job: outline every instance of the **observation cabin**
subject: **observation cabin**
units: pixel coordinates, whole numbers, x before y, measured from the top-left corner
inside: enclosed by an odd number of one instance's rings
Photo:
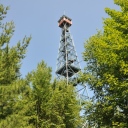
[[[72,25],[72,20],[68,17],[64,15],[61,17],[60,18],[58,21],[58,26],[61,28],[63,28],[65,24],[69,27]]]

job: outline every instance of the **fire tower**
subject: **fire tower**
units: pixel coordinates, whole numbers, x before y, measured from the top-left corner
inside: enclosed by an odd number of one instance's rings
[[[70,33],[70,29],[69,29],[72,24],[72,20],[68,17],[64,15],[59,19],[58,24],[58,26],[61,28],[62,32],[60,42],[57,61],[57,66],[56,73],[59,78],[66,78],[67,82],[67,84],[68,86],[68,82],[72,81],[73,82],[76,78],[76,72],[77,74],[80,70],[80,67],[77,56],[75,49],[75,47],[72,39]]]
[[[66,79],[67,86],[69,82],[72,82],[76,88],[78,95],[78,97],[80,101],[81,108],[81,112],[86,110],[82,107],[82,102],[89,99],[88,93],[86,87],[83,83],[80,84],[77,80],[77,73],[81,70],[78,59],[75,48],[72,38],[71,39],[70,29],[69,29],[72,24],[72,20],[68,17],[65,15],[64,15],[61,17],[60,18],[58,22],[58,25],[61,29],[61,35],[59,47],[58,53],[57,64],[56,73],[59,79]],[[88,121],[86,121],[86,122],[82,124],[82,128],[88,128]],[[96,128],[96,126],[92,127],[95,128]]]

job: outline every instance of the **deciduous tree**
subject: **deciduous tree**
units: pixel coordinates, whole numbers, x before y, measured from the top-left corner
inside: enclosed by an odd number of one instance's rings
[[[97,122],[100,126],[105,126],[111,127],[115,125],[121,127],[128,127],[128,0],[114,0],[115,4],[120,6],[120,10],[116,10],[108,8],[105,9],[105,11],[109,16],[108,18],[104,19],[104,22],[103,31],[99,31],[93,36],[89,38],[85,44],[85,50],[83,54],[83,57],[87,65],[85,68],[85,72],[83,76],[83,81],[87,82],[90,87],[94,92],[95,99],[94,102],[88,111],[90,119]]]

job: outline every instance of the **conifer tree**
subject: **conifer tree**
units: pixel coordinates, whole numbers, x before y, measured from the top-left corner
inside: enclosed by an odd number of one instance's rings
[[[32,103],[30,104],[33,104],[29,109],[31,108],[31,114],[30,116],[32,117],[29,121],[30,124],[33,124],[34,127],[39,128],[37,127],[41,128],[41,126],[43,122],[43,121],[48,119],[47,114],[47,104],[50,98],[50,89],[51,73],[51,68],[47,66],[44,62],[43,60],[42,62],[38,64],[37,69],[28,74],[28,76],[27,76],[30,80],[30,85],[32,89],[31,92],[31,98],[27,100]]]
[[[18,93],[19,89],[18,84],[16,81],[20,78],[20,73],[21,61],[25,56],[26,49],[29,43],[31,38],[29,38],[25,37],[21,43],[20,41],[15,45],[17,46],[10,47],[10,41],[14,33],[14,23],[12,22],[8,22],[4,23],[2,22],[6,15],[9,8],[10,7],[4,7],[1,3],[0,6],[0,127],[2,127],[3,123],[1,123],[9,117],[13,112],[13,108],[15,103],[16,103],[16,99],[17,99],[19,94]]]
[[[67,128],[72,127],[70,128],[75,128],[79,125],[81,124],[80,113],[80,107],[76,98],[76,93],[74,88],[72,84],[71,86],[69,83],[68,87],[65,81],[54,81],[51,92],[52,92],[52,96],[50,100],[49,99],[48,108],[50,110],[52,110],[48,112],[48,113],[50,117],[49,124],[49,128],[57,128],[55,127],[62,128]]]
[[[108,18],[104,19],[104,24],[103,29],[104,30],[99,32],[90,38],[85,45],[85,50],[83,54],[84,59],[87,64],[84,75],[83,76],[83,81],[87,82],[89,85],[91,90],[95,91],[94,92],[95,99],[93,104],[89,107],[87,114],[89,115],[88,117],[91,122],[92,122],[96,121],[99,125],[100,126],[106,126],[110,127],[115,126],[124,127],[128,127],[128,0],[114,0],[115,4],[120,6],[120,10],[116,10],[108,8],[105,9],[106,13],[110,16]]]
[[[76,95],[74,91],[74,89],[72,85],[67,86],[65,82],[61,81],[60,82],[54,81],[52,84],[51,79],[51,68],[49,68],[42,60],[42,62],[38,64],[37,69],[33,71],[28,74],[27,79],[28,80],[31,87],[30,96],[29,94],[28,102],[29,103],[24,106],[28,106],[30,107],[25,107],[24,115],[28,118],[28,122],[32,127],[41,128],[65,128],[69,127],[76,128],[80,122],[80,117],[79,113],[80,109],[78,103],[78,102],[76,99]]]

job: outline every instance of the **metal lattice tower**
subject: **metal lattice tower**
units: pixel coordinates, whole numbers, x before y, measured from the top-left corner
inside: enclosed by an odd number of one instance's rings
[[[70,31],[70,27],[72,24],[72,20],[68,17],[65,15],[61,16],[58,22],[58,25],[61,29],[62,30],[61,35],[59,47],[58,54],[57,62],[56,73],[59,79],[65,79],[68,86],[69,82],[73,83],[76,88],[78,95],[79,100],[80,98],[80,105],[81,103],[81,102],[87,100],[88,98],[88,94],[86,88],[86,86],[80,84],[80,82],[78,85],[77,76],[78,76],[77,73],[81,70],[77,55],[73,41],[73,39],[71,37]],[[82,126],[82,128],[88,128],[88,124],[86,121]]]
[[[56,73],[59,78],[63,78],[65,79],[66,77],[67,84],[68,86],[68,83],[75,80],[76,78],[76,74],[80,71],[80,67],[77,56],[75,49],[75,47],[72,39],[70,34],[70,30],[69,29],[72,24],[72,20],[68,17],[64,15],[59,19],[58,24],[58,25],[62,30],[62,32],[60,41],[59,52],[58,50],[57,66]]]

